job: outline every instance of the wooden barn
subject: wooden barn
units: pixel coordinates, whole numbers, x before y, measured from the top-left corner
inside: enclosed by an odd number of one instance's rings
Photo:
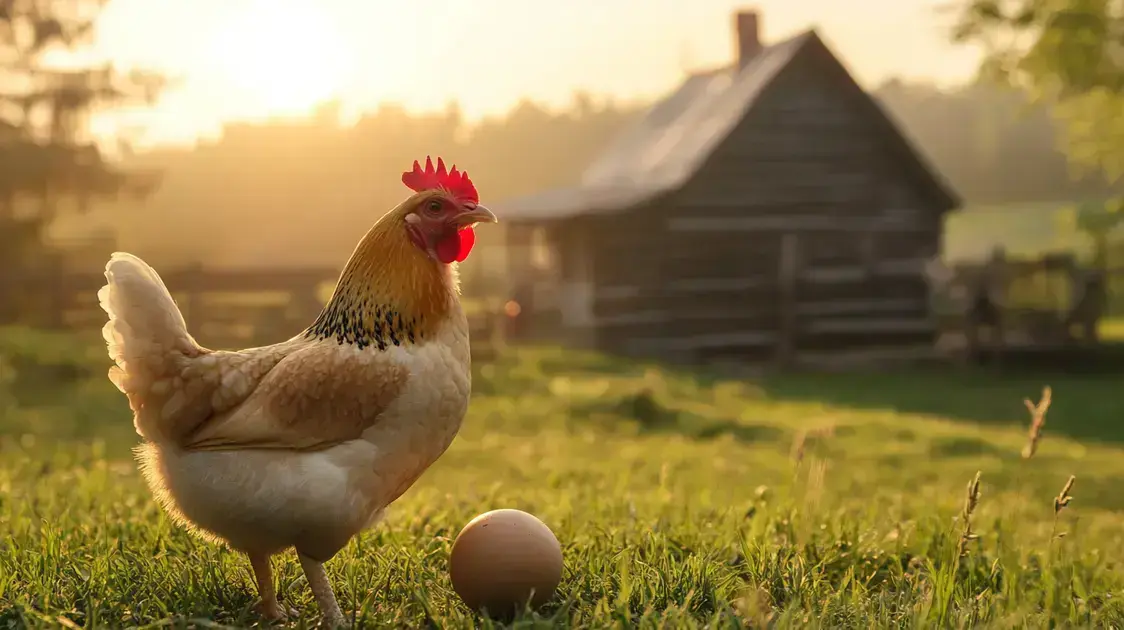
[[[926,265],[941,249],[943,215],[960,204],[952,191],[924,162],[875,101],[857,83],[813,29],[769,46],[759,42],[757,13],[741,11],[734,18],[737,61],[729,67],[693,75],[611,143],[585,172],[579,186],[516,199],[498,208],[507,226],[508,259],[516,298],[523,308],[516,331],[614,353],[696,363],[773,359],[786,361],[931,351],[937,327],[930,308]]]

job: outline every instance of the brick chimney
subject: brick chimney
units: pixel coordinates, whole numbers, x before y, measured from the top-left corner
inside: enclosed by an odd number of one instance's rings
[[[735,13],[734,19],[736,53],[738,66],[743,67],[761,51],[762,47],[759,35],[759,14],[753,10],[743,10]]]

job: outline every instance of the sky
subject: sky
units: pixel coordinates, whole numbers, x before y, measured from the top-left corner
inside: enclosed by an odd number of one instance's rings
[[[381,102],[396,102],[413,109],[438,110],[455,99],[469,119],[504,113],[525,97],[552,106],[566,106],[576,90],[623,100],[651,99],[673,88],[687,72],[730,62],[733,53],[732,16],[737,9],[756,9],[760,14],[762,37],[766,44],[814,26],[862,83],[870,88],[889,77],[924,78],[946,86],[967,80],[975,70],[979,52],[947,43],[949,16],[939,10],[947,0],[761,0],[754,3],[730,0],[438,0],[112,0],[99,21],[95,54],[123,66],[158,69],[178,79],[178,87],[164,95],[155,110],[100,117],[94,124],[96,134],[126,133],[140,144],[189,142],[219,132],[222,122],[305,115],[321,101],[339,99],[350,117]]]

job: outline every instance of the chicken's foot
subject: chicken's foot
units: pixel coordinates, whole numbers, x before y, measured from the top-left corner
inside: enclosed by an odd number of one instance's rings
[[[323,624],[328,627],[335,628],[345,626],[345,621],[325,572],[323,564],[298,552],[298,556],[311,590],[320,608],[323,618]]]
[[[277,599],[273,577],[270,557],[266,554],[248,554],[257,584],[260,600],[254,607],[255,611],[264,619],[270,621],[283,621],[295,612],[281,607]]]

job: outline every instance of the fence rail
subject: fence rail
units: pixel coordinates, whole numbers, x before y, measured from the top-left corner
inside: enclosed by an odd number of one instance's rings
[[[224,270],[190,268],[165,271],[161,276],[181,310],[192,334],[203,345],[218,349],[236,349],[278,342],[298,333],[312,322],[330,294],[339,272],[333,268]],[[103,273],[69,272],[18,276],[0,276],[0,310],[22,322],[46,329],[99,332],[106,318],[98,303],[97,291],[106,282]],[[474,358],[487,359],[497,352],[503,340],[498,318],[488,309],[473,309],[469,318]]]
[[[998,249],[990,260],[982,263],[960,264],[948,269],[945,277],[937,282],[934,309],[942,328],[940,345],[948,349],[959,349],[973,356],[986,346],[994,351],[1013,348],[1049,350],[1080,344],[1095,344],[1098,340],[1098,324],[1105,314],[1110,281],[1122,270],[1084,267],[1070,254],[1051,254],[1034,258],[1010,258]]]

